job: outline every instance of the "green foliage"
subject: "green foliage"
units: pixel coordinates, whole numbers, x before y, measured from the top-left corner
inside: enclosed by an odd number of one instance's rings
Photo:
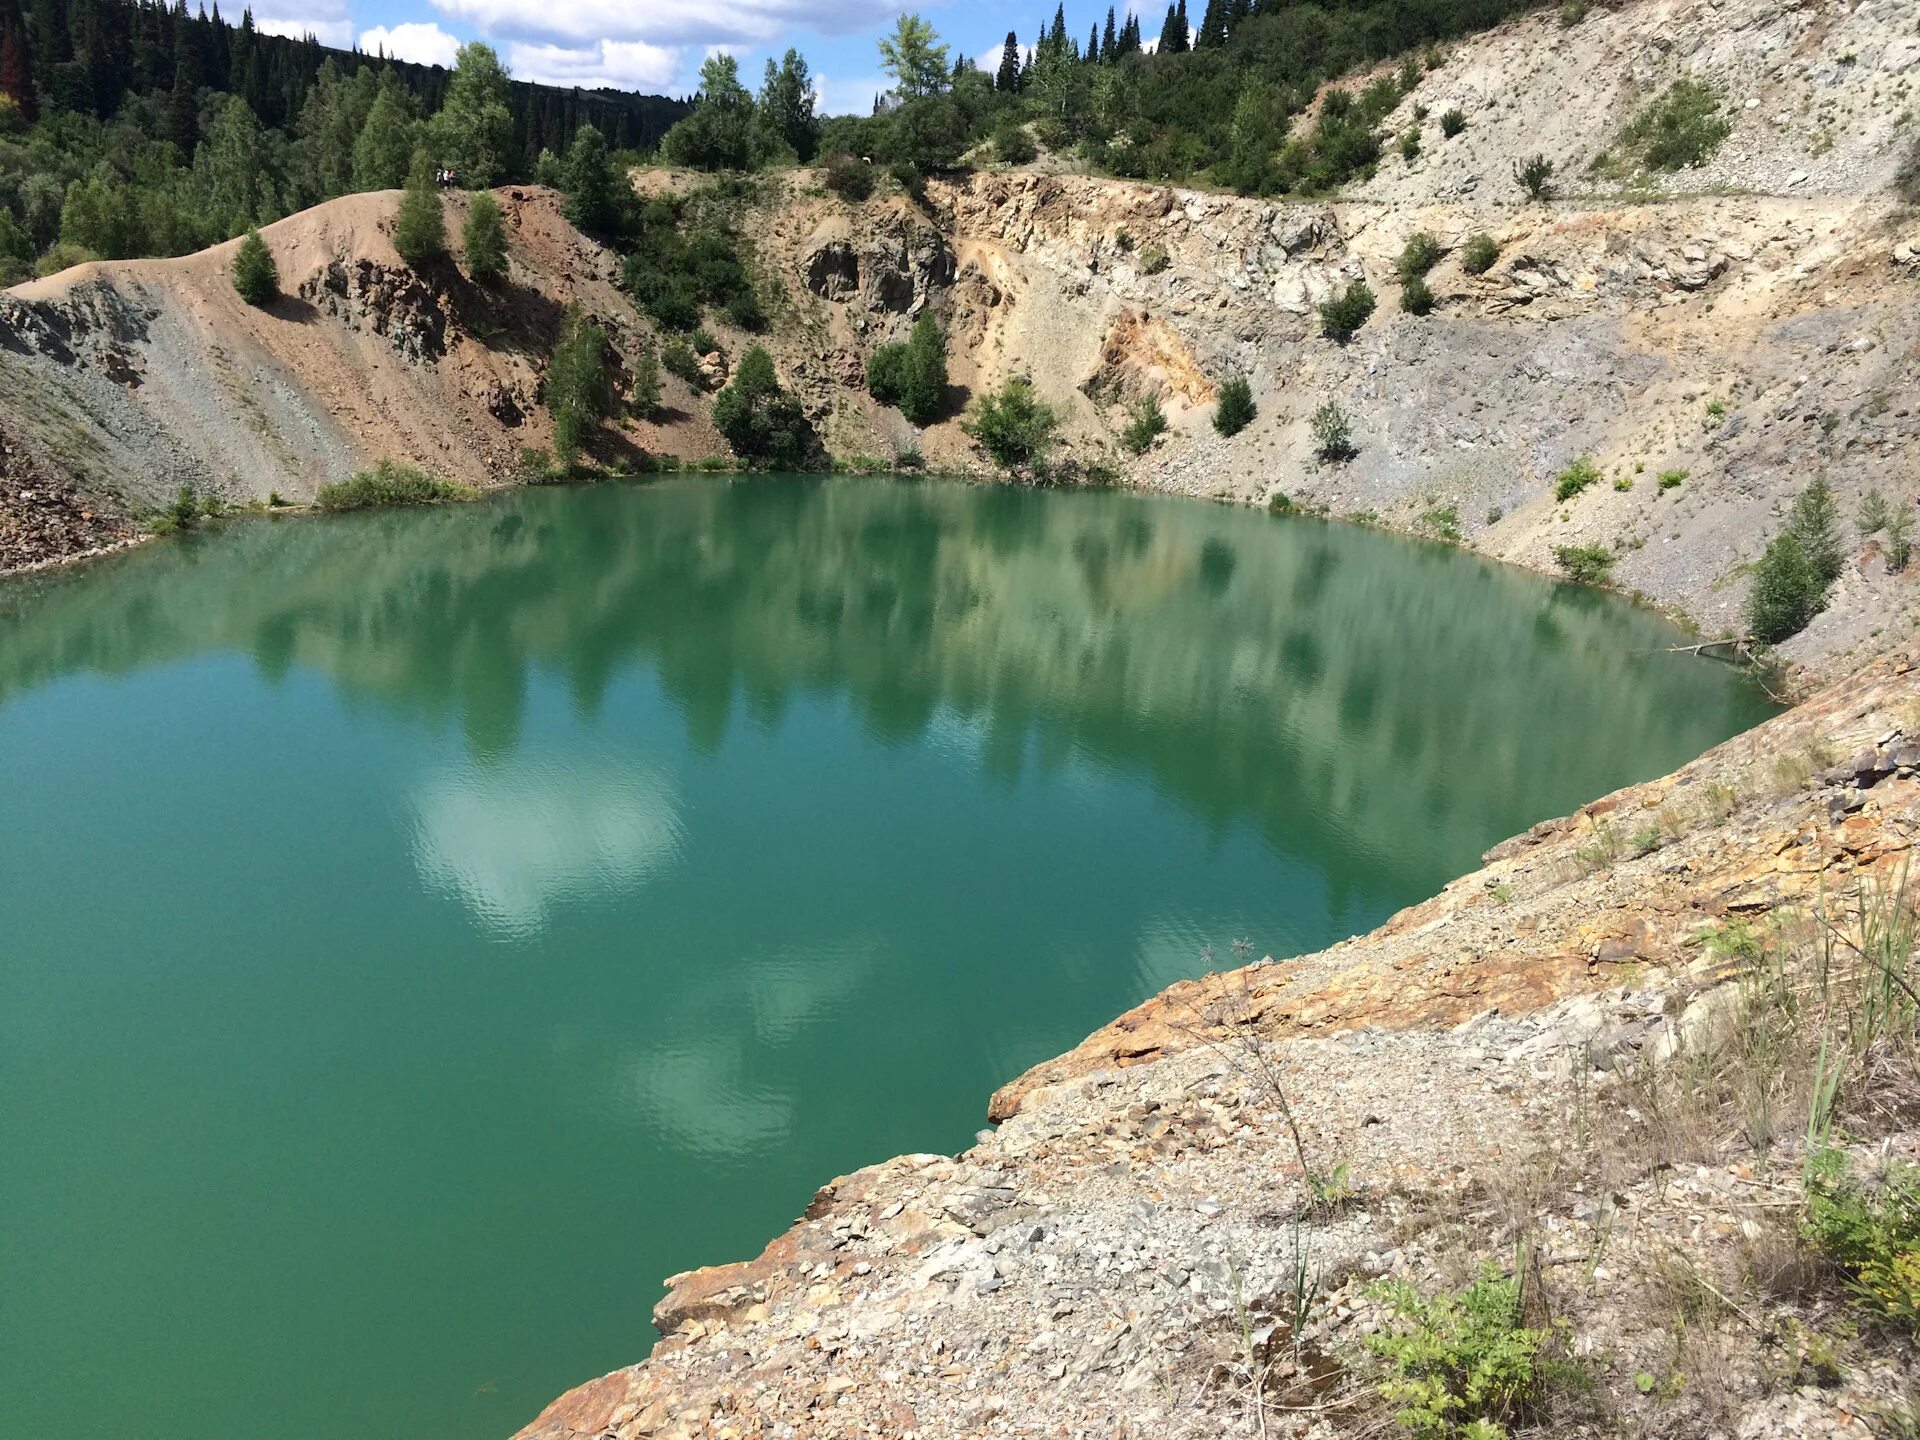
[[[1421,136],[1418,126],[1413,126],[1406,129],[1399,138],[1398,147],[1403,160],[1410,162],[1417,158],[1421,147]]]
[[[631,408],[635,414],[648,418],[655,416],[660,408],[661,398],[660,362],[650,345],[643,343],[635,355],[630,367]]]
[[[947,370],[943,336],[932,314],[923,310],[906,342],[893,342],[879,347],[868,362],[867,380],[870,393],[881,403],[896,406],[914,425],[927,425],[938,419],[946,404]]]
[[[809,460],[817,442],[799,403],[780,386],[769,354],[757,344],[746,351],[730,382],[715,398],[712,414],[714,424],[740,458],[766,462],[782,468],[796,468]]]
[[[1513,169],[1514,177],[1531,199],[1540,202],[1551,200],[1555,192],[1551,181],[1556,168],[1553,161],[1541,154],[1536,154],[1521,162],[1515,162]]]
[[[1395,1420],[1419,1440],[1503,1440],[1512,1422],[1524,1418],[1542,1386],[1541,1352],[1548,1334],[1526,1327],[1522,1320],[1520,1282],[1487,1266],[1466,1291],[1425,1297],[1404,1281],[1381,1282],[1372,1291],[1395,1312],[1391,1327],[1366,1337],[1366,1348],[1385,1363],[1388,1374],[1379,1386],[1382,1397],[1399,1406]]]
[[[232,277],[236,290],[249,306],[265,306],[277,299],[280,293],[277,265],[270,251],[256,228],[249,228],[235,256],[232,269]]]
[[[181,486],[173,502],[149,520],[149,527],[155,534],[166,534],[197,528],[203,518],[220,515],[224,509],[223,501],[211,491],[203,497],[192,484]]]
[[[1556,502],[1563,502],[1577,495],[1601,479],[1601,472],[1590,457],[1582,454],[1555,478],[1554,495]]]
[[[1397,273],[1403,281],[1429,273],[1444,255],[1444,249],[1436,238],[1428,232],[1421,231],[1412,235],[1406,243],[1397,262]]]
[[[493,284],[505,275],[507,262],[507,243],[500,204],[492,192],[483,188],[470,197],[462,232],[463,255],[470,278],[480,284]]]
[[[1345,412],[1336,401],[1329,399],[1317,408],[1310,419],[1310,429],[1317,458],[1326,463],[1341,463],[1355,456],[1359,451],[1352,439],[1350,422]]]
[[[662,329],[687,332],[698,325],[705,306],[723,307],[742,329],[759,329],[765,321],[741,256],[745,245],[722,206],[711,196],[698,193],[680,198],[658,197],[639,207],[628,230],[628,253],[622,270],[622,285]]]
[[[1459,107],[1451,107],[1440,116],[1440,126],[1444,137],[1450,139],[1456,137],[1467,128],[1467,119],[1464,112]]]
[[[1027,128],[1010,119],[1002,124],[994,131],[993,144],[996,158],[1003,163],[1014,165],[1024,165],[1034,160],[1037,154],[1037,147]]]
[[[1689,472],[1682,468],[1673,468],[1662,471],[1658,477],[1658,487],[1662,492],[1679,487],[1688,477]]]
[[[716,53],[707,59],[701,69],[701,83],[693,111],[669,130],[661,142],[661,156],[672,164],[710,171],[751,169],[755,160],[754,105],[740,79],[737,59],[727,53]]]
[[[437,164],[453,171],[458,183],[473,188],[486,189],[508,173],[514,156],[514,122],[509,103],[509,83],[506,71],[492,47],[477,41],[461,45],[441,109],[428,124],[428,143]]]
[[[1635,116],[1620,134],[1621,149],[1637,156],[1646,167],[1669,172],[1704,164],[1731,131],[1732,121],[1724,112],[1718,92],[1701,80],[1683,77]]]
[[[587,439],[614,410],[614,396],[607,370],[607,340],[600,326],[585,317],[577,302],[569,306],[563,318],[559,337],[542,381],[542,398],[553,419],[553,450],[560,469],[571,472]]]
[[[1461,257],[1462,268],[1470,275],[1480,275],[1490,270],[1497,261],[1500,253],[1499,247],[1491,235],[1480,231],[1468,239],[1462,248]]]
[[[1826,1148],[1809,1157],[1806,1177],[1808,1201],[1806,1232],[1845,1271],[1850,1291],[1865,1308],[1920,1334],[1920,1167],[1893,1161],[1870,1183],[1863,1183],[1850,1172],[1844,1153]]]
[[[1858,508],[1856,528],[1863,538],[1879,533],[1887,527],[1892,515],[1892,508],[1879,488],[1872,488],[1863,496]]]
[[[1457,543],[1464,537],[1457,502],[1444,505],[1431,507],[1419,517],[1419,525],[1421,529],[1435,538],[1450,543]]]
[[[348,480],[322,486],[316,496],[315,504],[320,510],[334,512],[383,507],[421,505],[475,498],[478,492],[469,486],[444,479],[415,466],[391,460],[382,460],[371,470],[358,472]]]
[[[393,238],[394,248],[405,264],[416,269],[442,257],[447,249],[442,199],[434,184],[425,151],[416,152],[406,187],[399,203]]]
[[[1038,399],[1029,380],[1018,376],[1009,378],[998,391],[977,398],[972,415],[962,423],[965,430],[1001,468],[1007,470],[1044,463],[1058,422],[1052,409]]]
[[[1839,576],[1845,564],[1845,553],[1840,535],[1838,502],[1825,476],[1816,476],[1797,497],[1789,512],[1787,528],[1799,543],[1824,592]]]
[[[1139,266],[1142,274],[1147,275],[1157,274],[1165,270],[1170,262],[1169,254],[1163,245],[1156,243],[1148,246],[1141,252]]]
[[[630,189],[612,161],[605,139],[597,127],[587,123],[580,128],[562,166],[563,210],[569,222],[585,232],[608,235],[619,227]]]
[[[1416,274],[1404,283],[1401,293],[1401,306],[1403,311],[1416,315],[1426,315],[1433,309],[1434,298],[1425,276]]]
[[[1138,455],[1145,453],[1169,426],[1157,395],[1149,394],[1134,401],[1128,408],[1128,422],[1121,435],[1121,443],[1131,454]]]
[[[1342,291],[1319,304],[1318,311],[1324,335],[1338,343],[1346,343],[1364,325],[1376,306],[1376,296],[1364,279],[1356,279]]]
[[[1826,589],[1798,537],[1789,529],[1772,538],[1754,570],[1746,606],[1747,625],[1754,638],[1765,644],[1777,644],[1802,630],[1824,608]]]
[[[1220,435],[1230,437],[1237,434],[1253,421],[1258,411],[1249,380],[1245,376],[1235,375],[1220,386],[1213,422],[1214,427]]]
[[[1895,507],[1887,523],[1885,552],[1889,569],[1896,573],[1904,571],[1911,559],[1914,521],[1911,505],[1901,504]]]
[[[880,38],[878,45],[882,66],[895,80],[895,94],[904,100],[935,96],[946,87],[949,77],[947,45],[939,44],[933,26],[917,14],[903,14],[898,18],[894,34]]]
[[[766,64],[755,116],[756,127],[771,138],[760,147],[770,152],[776,149],[790,151],[797,163],[811,162],[818,148],[820,123],[815,111],[816,88],[807,63],[797,50],[789,47],[777,66],[770,56]]]
[[[876,183],[872,166],[865,161],[845,151],[839,151],[829,156],[824,168],[823,181],[827,189],[843,198],[857,203],[869,199]]]
[[[697,388],[703,387],[704,376],[699,363],[699,358],[691,346],[684,340],[675,339],[667,342],[662,348],[661,363],[668,372]]]
[[[1556,546],[1554,553],[1556,561],[1567,576],[1578,583],[1601,585],[1607,582],[1616,559],[1615,553],[1606,546],[1597,544]]]

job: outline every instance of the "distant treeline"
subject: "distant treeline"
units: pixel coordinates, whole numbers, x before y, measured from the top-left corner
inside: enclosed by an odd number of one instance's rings
[[[83,255],[180,253],[360,185],[347,150],[360,137],[342,132],[341,110],[364,117],[384,87],[403,121],[423,121],[441,112],[453,80],[449,71],[262,33],[245,11],[236,25],[213,11],[125,0],[0,0],[0,285]],[[562,89],[505,78],[498,88],[511,125],[501,179],[533,174],[543,150],[565,154],[582,125],[594,125],[615,150],[650,150],[689,107],[681,100],[610,90]],[[70,198],[78,202],[71,226],[64,215]]]

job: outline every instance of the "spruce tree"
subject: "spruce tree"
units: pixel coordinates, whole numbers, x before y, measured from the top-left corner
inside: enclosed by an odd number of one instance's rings
[[[396,252],[410,268],[418,268],[444,255],[446,244],[442,199],[434,183],[426,152],[423,148],[416,152],[406,186],[398,206],[393,241]]]
[[[376,95],[355,142],[353,162],[354,183],[360,190],[387,189],[404,183],[417,143],[417,127],[412,98],[390,66],[381,74]]]
[[[468,274],[478,284],[492,284],[506,273],[507,245],[500,204],[491,190],[478,190],[471,196],[462,232],[462,246]]]
[[[1747,620],[1752,637],[1764,644],[1777,644],[1802,630],[1823,607],[1826,588],[1796,536],[1789,530],[1773,538],[1755,569],[1747,605]]]
[[[435,160],[453,171],[459,184],[484,189],[506,174],[512,165],[513,121],[509,105],[510,92],[507,72],[491,47],[478,41],[461,45],[443,105],[428,127]]]
[[[1099,58],[1103,60],[1112,60],[1116,56],[1117,36],[1115,9],[1110,5],[1107,14],[1099,51]]]
[[[996,91],[1007,94],[1016,93],[1020,89],[1021,67],[1020,49],[1016,33],[1010,30],[1007,34],[995,80]]]
[[[570,471],[576,463],[583,444],[603,420],[613,413],[614,399],[606,368],[606,335],[599,325],[586,318],[577,303],[570,305],[563,316],[560,339],[556,345],[543,381],[542,396],[554,421],[554,455],[561,469]]]
[[[257,229],[250,227],[240,245],[232,265],[232,278],[237,292],[248,305],[258,307],[268,305],[278,298],[280,291],[276,262]]]
[[[563,209],[568,221],[583,231],[606,233],[616,229],[620,219],[622,182],[612,162],[604,139],[597,127],[589,123],[580,127],[563,165],[562,186],[564,197]]]
[[[1794,537],[1819,580],[1823,591],[1838,579],[1844,566],[1844,550],[1838,523],[1838,506],[1831,487],[1824,476],[1817,476],[1797,497],[1788,517],[1788,530]]]
[[[1219,48],[1225,44],[1227,32],[1227,13],[1226,0],[1208,0],[1198,35],[1194,42],[1194,49]]]

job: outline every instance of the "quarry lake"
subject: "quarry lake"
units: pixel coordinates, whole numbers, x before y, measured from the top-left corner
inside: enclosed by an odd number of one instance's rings
[[[0,1406],[9,1434],[500,1440],[568,1385],[644,1356],[664,1275],[755,1253],[834,1175],[903,1151],[964,1148],[993,1088],[1170,982],[1211,967],[1320,948],[1434,892],[1494,842],[1628,782],[1660,774],[1771,712],[1763,693],[1728,667],[1665,651],[1679,632],[1626,602],[1383,534],[1184,501],[907,481],[710,478],[526,492],[434,511],[238,523],[73,572],[0,583]]]

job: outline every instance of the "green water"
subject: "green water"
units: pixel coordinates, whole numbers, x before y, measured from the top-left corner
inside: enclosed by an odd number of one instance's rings
[[[7,1433],[428,1440],[504,1437],[562,1388],[644,1355],[663,1275],[755,1252],[830,1176],[895,1153],[966,1145],[993,1087],[1176,978],[1234,959],[1234,941],[1286,955],[1365,929],[1471,866],[1484,846],[1623,783],[1664,771],[1768,713],[1763,698],[1723,667],[1660,652],[1674,632],[1624,603],[1387,536],[1187,502],[888,481],[708,480],[524,494],[439,511],[241,524],[57,577],[0,585],[0,1411]]]

